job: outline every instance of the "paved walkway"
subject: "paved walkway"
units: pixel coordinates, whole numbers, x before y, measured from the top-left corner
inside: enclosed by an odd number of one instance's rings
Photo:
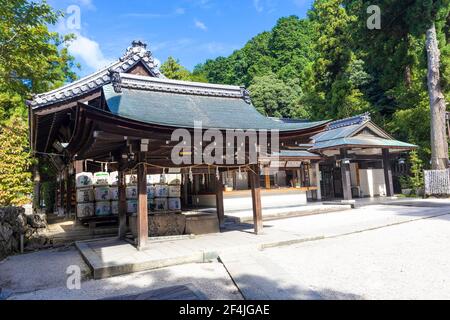
[[[270,299],[289,298],[335,299],[400,298],[446,298],[450,296],[448,271],[450,266],[448,251],[450,219],[450,201],[427,200],[423,201],[405,201],[400,205],[375,205],[349,211],[265,222],[265,236],[256,236],[250,233],[251,225],[242,226],[219,235],[210,235],[187,240],[171,241],[169,247],[163,242],[151,244],[161,253],[171,248],[176,251],[182,247],[185,253],[195,243],[202,246],[200,250],[211,248],[207,242],[215,238],[213,246],[217,249],[222,239],[222,249],[218,254],[221,262],[185,264],[97,280],[84,280],[80,290],[70,290],[65,287],[66,278],[65,267],[69,264],[82,264],[77,251],[46,251],[9,258],[0,263],[0,285],[13,293],[12,299],[102,299],[114,297],[148,295],[150,290],[178,286],[194,286],[209,299],[257,299],[265,297]],[[270,248],[253,239],[270,239],[278,234],[288,240]],[[98,249],[99,258],[113,262],[114,244],[109,248]],[[301,241],[312,236],[325,237],[320,241]],[[254,250],[255,246],[264,247],[266,250]],[[233,246],[228,245],[232,239]]]
[[[191,239],[157,242],[150,242],[148,248],[138,252],[134,246],[124,241],[109,239],[76,243],[87,264],[91,267],[95,279],[104,278],[134,272],[160,268],[179,264],[208,262],[227,252],[238,252],[264,249],[360,232],[403,223],[420,219],[428,218],[450,213],[450,203],[439,203],[439,211],[432,207],[437,201],[421,202],[425,207],[410,207],[406,201],[403,206],[371,206],[369,211],[366,207],[340,212],[264,222],[264,234],[255,236],[252,231],[252,225],[246,224],[237,225],[232,223],[223,233],[200,236]]]
[[[269,263],[273,261],[282,266],[290,281],[290,285],[309,289],[326,299],[450,299],[450,214],[444,214],[448,209],[442,210],[438,207],[434,207],[435,217],[413,221],[359,233],[285,247],[265,250],[257,253],[260,259]],[[257,272],[247,272],[246,277],[259,276]],[[371,211],[373,207],[366,207],[366,211]],[[272,273],[265,277],[271,279]],[[278,287],[274,284],[273,291]]]

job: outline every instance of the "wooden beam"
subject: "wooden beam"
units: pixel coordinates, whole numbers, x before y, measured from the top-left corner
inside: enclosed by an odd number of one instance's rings
[[[125,173],[122,168],[123,167],[119,168],[118,177],[118,186],[119,204],[118,209],[119,207],[119,213],[118,211],[119,219],[119,226],[118,235],[119,239],[124,239],[126,235],[127,230],[126,221],[127,208],[126,201],[126,192],[125,177]]]
[[[254,227],[255,234],[261,234],[263,230],[262,210],[261,201],[261,190],[260,186],[259,167],[258,165],[251,165],[251,171],[249,171],[250,181],[252,196],[253,213]]]
[[[138,201],[137,224],[137,247],[139,250],[144,249],[146,245],[149,237],[148,230],[148,221],[147,198],[147,187],[146,178],[145,165],[142,163],[138,165],[137,175],[138,183]]]
[[[349,164],[345,164],[344,161],[341,161],[341,170],[342,180],[343,196],[344,200],[352,200],[351,187],[350,171],[350,167]],[[347,155],[347,149],[340,149],[340,154],[342,159],[346,159]]]
[[[216,186],[215,184],[216,190],[216,203],[217,215],[219,220],[219,224],[221,228],[222,227],[224,223],[224,203],[223,190],[224,188],[221,177],[217,178],[216,176]]]
[[[386,190],[386,194],[389,198],[390,197],[394,196],[394,192],[392,175],[391,164],[389,154],[389,149],[384,149],[382,150],[383,158],[383,167],[385,180]]]

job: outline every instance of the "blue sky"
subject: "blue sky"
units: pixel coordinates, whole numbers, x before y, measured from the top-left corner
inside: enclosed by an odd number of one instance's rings
[[[75,29],[69,27],[74,20],[72,14],[68,14],[66,19],[60,21],[54,29],[63,34],[70,32],[77,34],[77,39],[70,47],[71,52],[82,66],[82,70],[78,72],[81,77],[119,58],[134,39],[145,40],[157,60],[164,61],[169,56],[173,56],[189,69],[209,58],[228,55],[240,48],[251,38],[261,32],[271,29],[280,17],[291,15],[304,17],[313,0],[185,0],[151,0],[147,1],[139,0],[113,1],[101,0],[46,0],[54,8],[65,11],[73,4],[80,9],[80,27]]]

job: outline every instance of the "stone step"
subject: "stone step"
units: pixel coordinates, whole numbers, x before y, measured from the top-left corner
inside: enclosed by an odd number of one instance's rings
[[[292,211],[285,211],[270,213],[265,213],[263,208],[263,221],[267,221],[297,217],[319,214],[338,212],[347,210],[352,209],[352,206],[348,204],[332,204],[328,205],[318,206],[305,207],[305,209],[292,209]],[[253,216],[247,215],[242,216],[238,215],[233,215],[233,213],[227,213],[225,216],[225,222],[230,223],[253,223]]]

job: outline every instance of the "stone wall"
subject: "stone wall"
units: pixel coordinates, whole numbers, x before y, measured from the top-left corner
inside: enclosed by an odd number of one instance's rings
[[[24,235],[24,250],[33,250],[38,249],[47,244],[48,240],[43,231],[46,229],[46,222],[45,215],[39,214],[25,214],[25,209],[21,207],[0,207],[0,260],[12,254],[19,253],[20,251],[20,236]]]

